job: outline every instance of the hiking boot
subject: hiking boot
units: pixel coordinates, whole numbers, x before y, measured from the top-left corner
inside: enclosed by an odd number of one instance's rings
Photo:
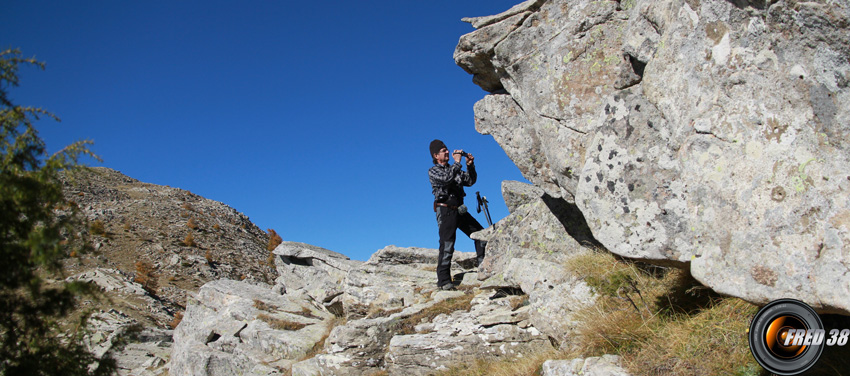
[[[445,291],[454,291],[458,289],[451,283],[447,283],[439,287],[439,289]]]

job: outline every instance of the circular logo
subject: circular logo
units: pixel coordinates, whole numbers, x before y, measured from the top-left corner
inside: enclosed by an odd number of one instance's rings
[[[817,362],[823,350],[822,336],[823,330],[823,325],[817,313],[809,306],[801,301],[790,299],[781,299],[772,302],[760,309],[753,319],[749,331],[749,343],[752,354],[758,363],[768,371],[778,375],[797,375],[807,370]]]

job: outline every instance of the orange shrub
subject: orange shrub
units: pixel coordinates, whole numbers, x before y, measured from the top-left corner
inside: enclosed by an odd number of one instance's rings
[[[275,230],[271,229],[268,229],[269,237],[269,242],[267,246],[267,250],[269,251],[273,251],[276,247],[282,243],[282,238],[277,234]]]
[[[142,261],[135,262],[136,274],[134,281],[142,285],[143,288],[151,294],[155,296],[158,286],[158,276],[153,266],[149,263]]]

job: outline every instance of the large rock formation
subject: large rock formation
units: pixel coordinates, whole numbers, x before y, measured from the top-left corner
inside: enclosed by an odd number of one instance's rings
[[[476,130],[493,136],[529,180],[563,205],[573,205],[582,213],[594,237],[610,251],[626,257],[688,267],[697,279],[717,291],[761,304],[784,296],[803,300],[822,312],[850,313],[850,257],[845,250],[850,241],[850,175],[848,145],[850,126],[850,7],[846,2],[740,1],[604,1],[530,0],[501,15],[468,19],[478,30],[462,37],[455,52],[456,63],[475,76],[473,81],[491,93],[475,105]]]
[[[265,288],[239,281],[219,280],[204,285],[194,300],[190,302],[183,319],[174,332],[175,345],[172,354],[170,373],[179,375],[279,374],[279,369],[291,367],[293,363],[308,354],[328,333],[331,314],[299,297],[274,293],[270,287]]]

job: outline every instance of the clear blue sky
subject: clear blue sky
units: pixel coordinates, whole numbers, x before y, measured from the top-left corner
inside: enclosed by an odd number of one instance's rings
[[[451,148],[462,148],[476,155],[479,182],[467,190],[472,213],[486,227],[485,215],[474,213],[475,191],[488,197],[494,222],[509,214],[500,193],[501,180],[525,180],[492,137],[478,134],[474,129],[473,104],[486,95],[451,58],[459,37],[474,30],[462,17],[498,14],[521,0],[429,1],[77,1],[4,0],[0,5],[0,48],[20,48],[25,56],[34,56],[48,65],[45,72],[30,67],[21,71],[21,86],[10,91],[16,104],[41,107],[58,115],[63,122],[39,121],[39,130],[52,152],[76,140],[90,139],[104,163],[88,162],[112,168],[141,181],[181,188],[231,206],[250,217],[261,229],[275,229],[286,240],[314,244],[362,261],[387,244],[437,248],[437,230],[427,172],[432,163],[427,151],[430,140],[440,138]],[[472,243],[459,231],[457,250],[473,251]]]

